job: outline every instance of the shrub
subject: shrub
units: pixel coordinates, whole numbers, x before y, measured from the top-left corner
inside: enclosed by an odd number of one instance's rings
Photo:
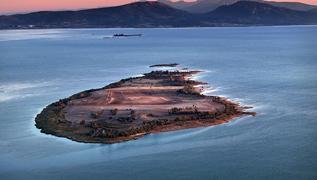
[[[111,110],[110,109],[110,113],[114,116],[117,115],[118,109],[116,108]]]

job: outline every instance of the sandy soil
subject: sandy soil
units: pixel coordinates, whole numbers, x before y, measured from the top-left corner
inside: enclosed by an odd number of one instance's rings
[[[37,127],[46,133],[69,138],[77,141],[84,142],[114,143],[137,138],[149,133],[155,133],[188,128],[208,126],[224,123],[236,117],[251,113],[244,112],[244,108],[232,102],[218,97],[201,95],[199,91],[195,86],[203,83],[191,80],[190,77],[200,71],[157,71],[146,74],[142,77],[124,79],[118,82],[100,89],[83,92],[50,105],[39,114],[36,119]]]

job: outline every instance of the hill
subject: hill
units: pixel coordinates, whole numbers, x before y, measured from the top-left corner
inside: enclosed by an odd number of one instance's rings
[[[308,11],[297,11],[262,3],[247,1],[240,1],[230,5],[226,5],[219,7],[213,11],[208,13],[200,14],[191,13],[171,7],[165,4],[158,2],[141,2],[133,3],[121,6],[74,11],[47,11],[5,16],[0,16],[0,29],[14,29],[37,28],[102,28],[125,27],[147,28],[150,27],[174,27],[215,26],[238,26],[261,25],[285,25],[308,24],[317,24],[317,14],[314,10]]]
[[[193,13],[205,13],[210,12],[221,6],[226,5],[230,5],[240,1],[241,0],[199,0],[195,2],[183,2],[185,1],[172,2],[168,0],[161,0],[162,2],[171,6],[175,8],[187,11]],[[263,3],[272,5],[278,7],[282,7],[287,8],[292,10],[303,11],[307,11],[312,9],[317,8],[317,6],[302,3],[296,2],[277,2],[273,1],[255,0],[249,0],[251,1]]]
[[[291,10],[286,8],[272,6],[272,5],[261,3],[249,1],[240,1],[236,3],[231,5],[222,6],[211,12],[207,13],[206,17],[208,22],[228,24],[234,24],[255,25],[253,24],[262,25],[283,25],[306,24],[313,24],[317,22],[317,16],[315,13],[309,12]]]
[[[270,4],[274,6],[287,8],[293,10],[303,11],[307,11],[311,10],[315,8],[317,8],[317,6],[298,2],[280,2],[268,1],[264,1],[268,4]]]
[[[121,6],[75,11],[47,11],[7,16],[0,16],[0,28],[26,28],[30,27],[43,28],[66,28],[70,27],[72,28],[95,27],[154,27],[165,26],[163,27],[172,26],[172,27],[179,26],[192,26],[196,22],[191,20],[192,16],[188,13],[184,11],[176,9],[159,2],[137,2]]]

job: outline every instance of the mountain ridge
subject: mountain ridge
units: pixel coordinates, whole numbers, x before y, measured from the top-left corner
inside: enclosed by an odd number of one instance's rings
[[[158,0],[175,8],[187,11],[193,13],[206,13],[216,9],[217,8],[224,5],[230,5],[243,0],[199,0],[195,2],[186,2],[182,1],[178,2],[173,2],[169,0]],[[282,7],[287,8],[292,10],[303,11],[307,11],[312,9],[317,8],[317,6],[298,2],[279,2],[275,1],[257,0],[247,0],[252,2],[254,2],[253,1],[272,5],[278,7]],[[181,4],[183,5],[178,5]]]
[[[240,1],[232,5],[228,5],[219,7],[213,11],[206,14],[213,20],[211,21],[219,22],[237,24],[244,24],[275,25],[286,25],[306,23],[309,24],[317,21],[317,16],[310,12],[297,11],[288,9],[283,7],[276,7],[269,4],[262,3],[251,1]]]
[[[39,28],[101,28],[124,27],[135,27],[139,28],[160,27],[187,27],[200,26],[204,27],[211,26],[224,26],[275,25],[285,25],[308,24],[317,24],[317,15],[314,11],[310,12],[295,11],[285,8],[277,7],[262,3],[247,1],[240,1],[231,5],[227,5],[219,7],[215,10],[204,14],[195,14],[191,13],[171,7],[163,3],[157,2],[138,2],[120,6],[113,7],[99,8],[75,11],[44,11],[25,14],[9,15],[0,16],[0,29],[16,29]],[[260,10],[253,14],[254,8]]]

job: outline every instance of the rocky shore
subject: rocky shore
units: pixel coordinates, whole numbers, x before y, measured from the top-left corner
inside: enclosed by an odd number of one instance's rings
[[[154,71],[145,74],[141,77],[135,77],[124,79],[101,88],[84,91],[49,105],[39,114],[35,118],[37,128],[41,129],[41,132],[67,138],[78,142],[95,143],[116,143],[139,138],[147,134],[190,128],[209,126],[225,123],[237,117],[244,115],[255,115],[255,113],[246,111],[247,107],[243,107],[226,99],[215,96],[208,96],[201,94],[201,90],[198,86],[206,83],[195,81],[190,79],[191,76],[200,72],[187,70],[175,70],[171,71]]]

